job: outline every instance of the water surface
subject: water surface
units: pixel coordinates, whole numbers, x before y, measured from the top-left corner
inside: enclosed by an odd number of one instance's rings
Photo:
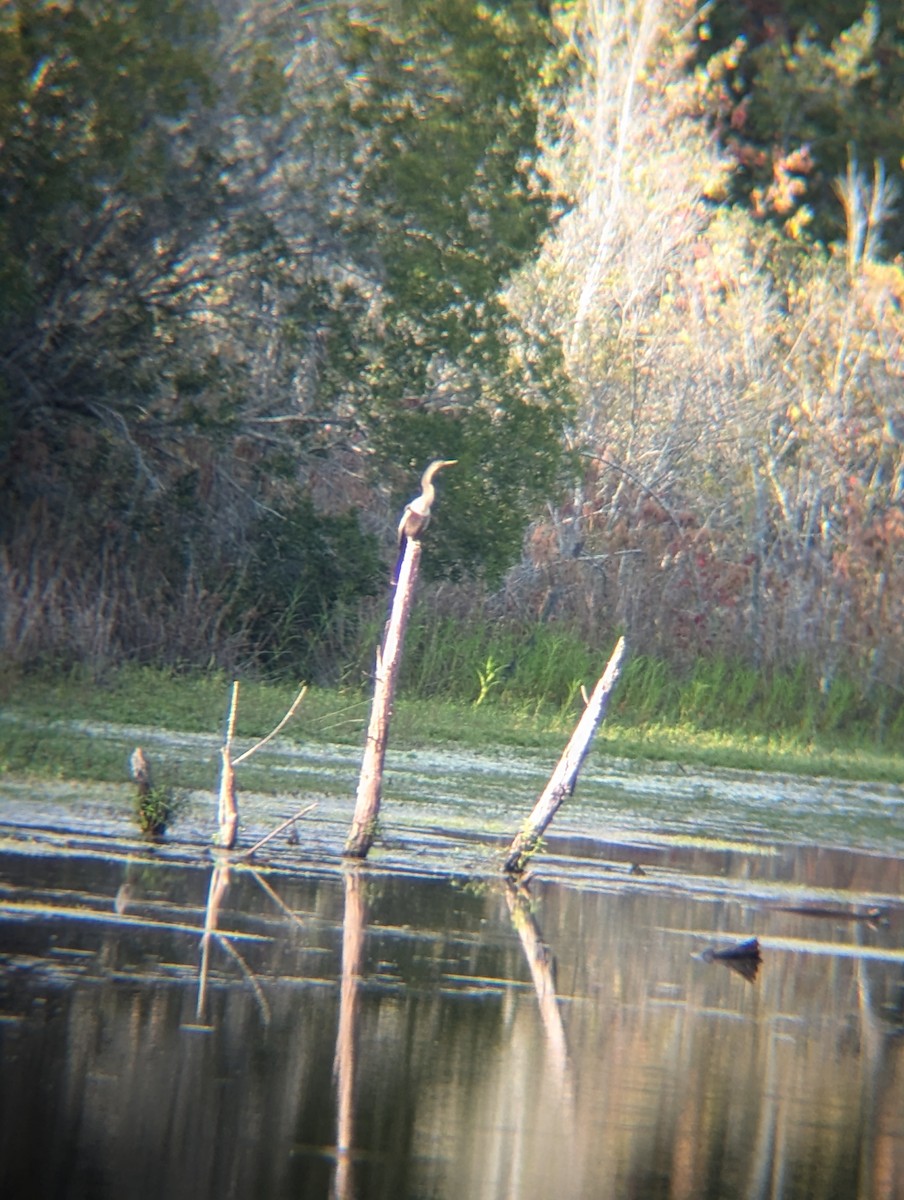
[[[8,804],[0,830],[0,1194],[4,1197],[319,1197],[555,1200],[776,1197],[792,1200],[899,1200],[904,1194],[904,871],[900,855],[868,845],[797,844],[737,825],[733,841],[722,809],[713,835],[654,822],[640,792],[635,823],[613,839],[583,818],[550,839],[527,889],[515,889],[497,877],[502,840],[437,803],[414,820],[387,819],[386,842],[363,867],[341,864],[342,822],[328,803],[302,826],[300,844],[271,843],[256,866],[211,857],[200,818],[189,818],[159,847],[136,840],[114,799],[98,795],[75,824],[70,800],[45,796],[29,810]],[[291,808],[248,797],[245,843]],[[761,964],[727,963],[703,954],[758,937]]]

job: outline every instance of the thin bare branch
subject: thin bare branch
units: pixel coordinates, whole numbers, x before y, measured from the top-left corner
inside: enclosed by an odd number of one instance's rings
[[[262,838],[249,849],[241,852],[237,858],[249,858],[267,843],[301,818],[318,807],[316,802],[312,802],[301,809],[292,816],[288,818]]]
[[[293,717],[308,689],[308,684],[303,684],[290,708],[275,728],[267,735],[232,761],[233,765],[237,766],[273,739],[286,725]]]

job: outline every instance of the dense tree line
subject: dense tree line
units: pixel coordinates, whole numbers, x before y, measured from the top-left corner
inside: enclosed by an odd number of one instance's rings
[[[206,646],[307,665],[304,657],[337,615],[377,588],[392,514],[430,456],[446,455],[462,462],[435,570],[497,578],[518,554],[525,522],[555,485],[562,406],[549,386],[556,355],[521,344],[498,296],[501,281],[532,250],[545,221],[545,198],[530,185],[536,114],[530,91],[549,44],[549,24],[526,2],[495,12],[463,2],[302,7],[269,3],[23,3],[4,8],[0,61],[4,185],[0,202],[2,443],[7,647],[21,657],[91,654],[89,631],[104,623],[111,653],[196,659]]]
[[[686,5],[616,4],[593,0],[563,46],[558,81],[550,97],[542,168],[569,202],[513,288],[513,301],[525,325],[558,337],[579,408],[572,435],[584,458],[584,474],[538,553],[562,582],[588,630],[606,605],[646,649],[669,656],[736,655],[765,666],[809,659],[826,690],[840,672],[860,672],[863,682],[900,688],[904,529],[902,358],[904,276],[894,250],[901,238],[896,198],[902,124],[901,22],[895,6],[868,5],[859,17],[844,6],[773,5],[713,6],[711,29]],[[838,150],[838,114],[843,108],[849,132],[895,126],[883,159],[862,161],[857,140]],[[564,568],[563,550],[580,546],[575,562]]]
[[[368,597],[381,593],[395,514],[430,457],[454,457],[427,561],[457,613],[566,621],[595,643],[626,624],[639,648],[672,657],[733,653],[763,666],[809,659],[827,684],[840,670],[901,689],[904,578],[901,211],[895,203],[904,150],[904,24],[895,1],[724,0],[701,10],[684,0],[586,0],[574,5],[407,0],[304,6],[207,0],[14,1],[0,15],[0,567],[4,655],[13,662],[244,662],[334,676],[348,659]]]

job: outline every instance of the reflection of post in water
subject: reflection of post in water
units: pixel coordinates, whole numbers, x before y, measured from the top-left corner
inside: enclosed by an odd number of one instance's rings
[[[558,1082],[563,1089],[570,1084],[567,1042],[556,993],[554,973],[554,960],[530,909],[530,902],[523,888],[509,880],[505,892],[513,924],[520,938],[530,970]]]
[[[201,961],[199,975],[199,987],[196,1013],[199,1019],[203,1018],[205,1010],[211,936],[216,930],[220,905],[229,885],[229,863],[224,858],[215,865],[211,877],[205,914],[205,924],[201,944]]]
[[[337,1200],[350,1200],[354,1196],[351,1159],[354,1137],[355,1038],[360,997],[359,992],[367,912],[360,876],[353,867],[345,872],[345,906],[343,928],[339,1018],[334,1066],[337,1106],[336,1160],[331,1195]]]
[[[900,1006],[893,1016],[874,995],[868,958],[862,956],[857,959],[856,976],[861,1023],[862,1101],[864,1145],[860,1160],[858,1196],[866,1200],[891,1200],[901,1194],[898,1190],[904,1177],[904,1110],[900,1104],[904,1079],[904,1016]],[[857,925],[856,942],[863,946],[867,931],[862,925]]]
[[[764,1200],[781,1193],[783,1182],[788,1176],[791,1151],[790,1139],[784,1132],[788,1122],[788,1111],[790,1103],[787,1091],[782,1085],[781,1058],[787,1055],[786,1046],[787,1034],[782,1024],[773,1018],[764,1028],[767,1037],[764,1081],[760,1091],[756,1131],[752,1147],[750,1174],[744,1200]]]
[[[237,964],[252,990],[265,1023],[270,1020],[270,1009],[265,995],[244,958],[233,945],[229,937],[217,929],[220,907],[229,885],[229,861],[225,856],[217,860],[211,878],[205,915],[205,925],[201,943],[201,962],[199,972],[199,992],[196,1012],[199,1019],[203,1018],[206,1002],[211,940],[215,940]]]

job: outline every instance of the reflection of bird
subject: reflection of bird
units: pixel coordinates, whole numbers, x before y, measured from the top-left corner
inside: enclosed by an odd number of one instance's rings
[[[403,548],[405,540],[419,538],[429,524],[432,505],[435,499],[434,476],[440,469],[456,464],[458,460],[433,460],[424,472],[421,481],[421,493],[406,505],[398,526],[398,545]]]

